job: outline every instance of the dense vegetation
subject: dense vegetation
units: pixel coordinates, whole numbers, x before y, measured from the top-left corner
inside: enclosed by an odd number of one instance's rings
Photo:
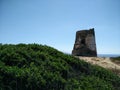
[[[46,46],[35,44],[31,44],[25,45],[27,44],[10,45],[6,44],[4,45],[0,44],[0,90],[120,90],[120,77],[105,69],[100,67],[91,65],[70,55],[63,54],[63,53],[53,48]]]

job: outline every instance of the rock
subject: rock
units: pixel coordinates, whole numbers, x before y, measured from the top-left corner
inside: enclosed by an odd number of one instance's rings
[[[76,32],[76,38],[74,46],[72,53],[72,55],[77,56],[93,56],[91,57],[97,56],[96,46],[95,37],[94,28],[87,30],[81,30]]]

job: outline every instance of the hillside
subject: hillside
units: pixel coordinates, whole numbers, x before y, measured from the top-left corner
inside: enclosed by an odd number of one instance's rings
[[[98,66],[94,66],[84,61],[78,59],[70,55],[63,54],[63,53],[51,47],[43,45],[33,44],[17,44],[19,45],[6,44],[4,45],[0,44],[0,90],[120,90],[120,77],[112,73],[112,72]]]

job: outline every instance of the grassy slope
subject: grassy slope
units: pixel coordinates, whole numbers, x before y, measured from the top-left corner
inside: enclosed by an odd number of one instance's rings
[[[97,66],[90,65],[90,64],[73,57],[73,56],[62,54],[64,53],[60,52],[53,48],[46,46],[35,44],[31,44],[25,45],[27,44],[9,45],[2,45],[1,43],[0,48],[0,89],[3,90],[51,90],[119,90],[120,81],[120,77],[107,70]]]

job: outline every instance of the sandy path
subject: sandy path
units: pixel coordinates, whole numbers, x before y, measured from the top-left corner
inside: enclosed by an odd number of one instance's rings
[[[78,57],[82,60],[83,60],[92,64],[98,65],[105,68],[113,70],[117,70],[120,71],[120,65],[113,63],[110,58],[106,58],[96,57],[80,57],[82,56]],[[118,74],[120,74],[119,72]]]

